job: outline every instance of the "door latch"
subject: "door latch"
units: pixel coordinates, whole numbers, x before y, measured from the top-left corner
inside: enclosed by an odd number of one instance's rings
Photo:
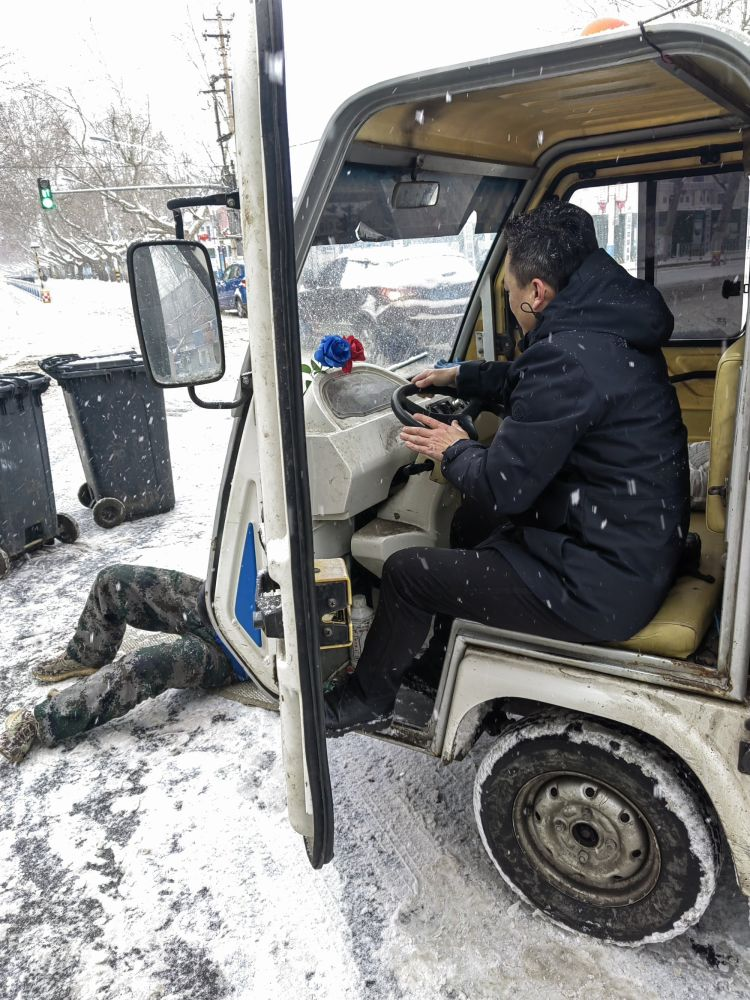
[[[344,559],[339,558],[316,560],[314,564],[316,614],[318,625],[318,644],[320,649],[349,647],[352,641],[351,608],[352,599],[350,582]],[[257,575],[253,619],[253,625],[268,637],[281,640],[284,636],[280,586],[273,580],[266,569]]]

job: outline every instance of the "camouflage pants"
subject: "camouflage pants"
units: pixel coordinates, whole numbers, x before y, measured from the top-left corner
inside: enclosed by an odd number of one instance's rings
[[[66,656],[86,666],[101,668],[96,673],[46,700],[34,708],[42,741],[50,746],[125,714],[143,700],[154,697],[171,688],[216,688],[232,683],[234,676],[230,663],[219,646],[213,632],[202,620],[196,607],[201,580],[177,571],[129,565],[115,565],[102,570],[94,583],[74,634],[65,651]],[[149,644],[123,656],[117,663],[113,663],[125,633],[126,625],[149,631],[178,635],[178,640]]]

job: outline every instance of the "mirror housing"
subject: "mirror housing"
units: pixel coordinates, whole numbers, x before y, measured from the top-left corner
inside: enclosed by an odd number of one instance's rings
[[[197,386],[221,380],[225,370],[224,343],[214,275],[206,248],[199,242],[181,240],[137,241],[127,248],[127,265],[134,316],[141,350],[152,381],[163,388]]]
[[[731,297],[736,297],[741,295],[743,291],[743,282],[741,277],[739,275],[725,279],[722,284],[721,294],[724,299],[728,299]]]

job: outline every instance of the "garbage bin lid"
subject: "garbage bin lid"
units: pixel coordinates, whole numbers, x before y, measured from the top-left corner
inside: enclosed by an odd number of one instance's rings
[[[11,373],[0,373],[0,380],[10,385],[11,393],[19,396],[31,392],[37,392],[41,394],[47,390],[51,382],[50,378],[38,372],[13,372]]]
[[[45,359],[39,362],[39,366],[57,380],[95,375],[112,370],[137,369],[145,369],[142,357],[138,352],[132,350],[123,352],[103,355],[92,355],[84,357],[74,354],[57,356]]]

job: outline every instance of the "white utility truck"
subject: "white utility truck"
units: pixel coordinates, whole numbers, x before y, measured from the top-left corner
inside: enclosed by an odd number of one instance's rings
[[[381,737],[451,763],[481,739],[488,749],[477,773],[474,802],[479,834],[502,879],[556,923],[623,944],[664,941],[697,922],[711,898],[723,860],[750,896],[750,706],[746,697],[750,648],[750,370],[743,362],[748,275],[748,171],[750,167],[750,46],[745,38],[714,24],[661,20],[387,82],[351,97],[331,120],[294,212],[289,173],[280,0],[255,0],[233,27],[238,190],[210,197],[241,212],[248,304],[247,353],[232,408],[233,430],[219,493],[206,587],[210,617],[260,705],[280,711],[289,818],[317,868],[333,857],[334,824],[323,720],[323,684],[347,664],[352,594],[375,604],[383,562],[406,546],[444,546],[460,497],[429,462],[415,460],[399,440],[401,424],[412,420],[409,375],[442,359],[509,359],[517,348],[505,288],[505,222],[551,196],[577,201],[593,214],[600,243],[624,266],[660,289],[675,316],[675,333],[664,353],[692,442],[704,441],[710,454],[707,495],[696,495],[691,527],[703,540],[699,575],[679,577],[655,618],[633,638],[616,645],[565,643],[455,620],[437,690],[402,688],[393,724]],[[181,239],[180,202],[174,203],[178,239],[131,246],[129,264],[137,327],[153,379],[162,386],[198,387],[224,373],[221,321],[206,249]],[[323,333],[360,338],[368,356],[347,375],[338,369],[315,374],[306,390],[301,369]],[[423,405],[448,419],[473,404],[434,396]],[[490,442],[501,418],[484,412],[475,419],[481,441]]]

